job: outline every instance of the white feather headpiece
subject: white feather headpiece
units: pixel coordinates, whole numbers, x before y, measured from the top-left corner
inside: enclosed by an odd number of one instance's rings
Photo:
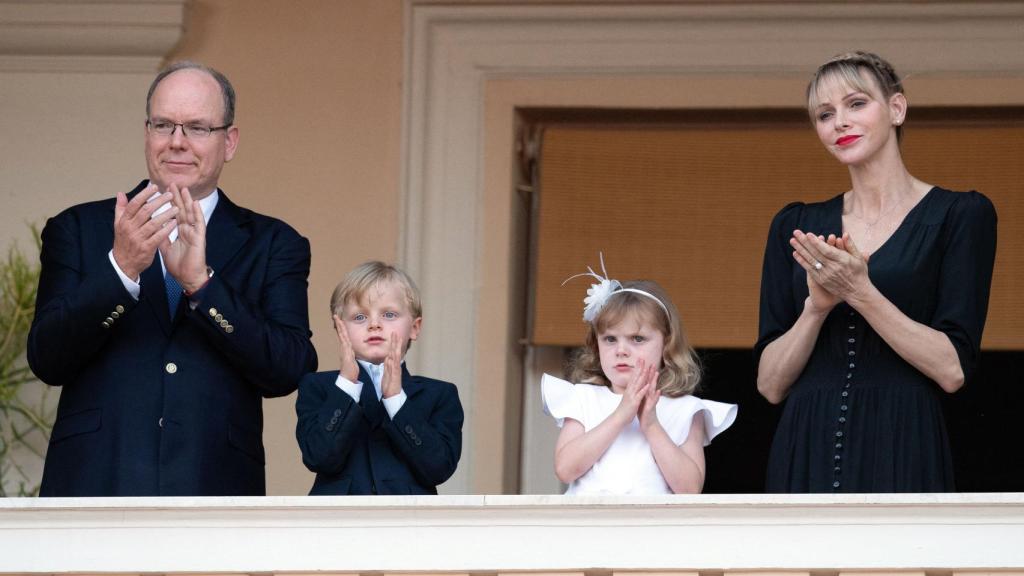
[[[583,320],[592,324],[610,297],[617,293],[626,292],[636,293],[652,299],[665,311],[666,316],[670,316],[667,307],[659,298],[648,292],[633,288],[624,288],[618,280],[609,278],[603,260],[603,253],[599,252],[599,257],[603,276],[598,274],[588,266],[587,272],[574,275],[562,282],[563,286],[572,279],[583,276],[589,276],[599,281],[587,290],[587,295],[584,300],[584,305]]]

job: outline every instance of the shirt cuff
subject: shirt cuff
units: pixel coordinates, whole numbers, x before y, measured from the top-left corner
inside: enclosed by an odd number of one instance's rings
[[[113,256],[113,250],[111,249],[108,254],[109,260],[122,282],[126,290],[127,290],[134,300],[138,301],[141,290],[140,284],[135,280],[130,278],[120,269]]]
[[[407,394],[403,391],[398,394],[389,398],[383,398],[382,402],[390,418],[393,419],[395,415],[401,408],[404,404],[407,398]]]
[[[354,401],[358,403],[360,398],[363,383],[358,381],[354,382],[350,381],[339,373],[335,383],[337,387],[350,396]]]

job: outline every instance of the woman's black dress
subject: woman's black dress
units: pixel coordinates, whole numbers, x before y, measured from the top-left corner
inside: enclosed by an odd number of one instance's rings
[[[832,310],[823,325],[807,365],[789,391],[771,450],[767,474],[768,492],[925,492],[954,490],[951,456],[937,385],[895,353],[851,306],[842,301]],[[977,192],[958,193],[934,187],[908,214],[892,236],[869,257],[869,275],[875,287],[909,318],[945,333],[953,344],[968,383],[977,360],[988,303],[996,243],[996,212],[989,199]],[[793,203],[782,209],[772,221],[763,265],[759,339],[755,347],[756,362],[766,346],[794,325],[808,295],[805,272],[794,260],[789,242],[795,229],[822,235],[842,233],[843,195],[814,204]]]

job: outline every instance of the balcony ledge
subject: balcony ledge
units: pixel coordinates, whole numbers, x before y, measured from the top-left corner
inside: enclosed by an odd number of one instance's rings
[[[814,495],[713,495],[650,497],[501,496],[12,499],[0,501],[0,572],[36,573],[333,572],[453,572],[679,570],[700,571],[794,570],[807,572],[884,571],[897,570],[959,572],[1024,569],[1024,494]]]

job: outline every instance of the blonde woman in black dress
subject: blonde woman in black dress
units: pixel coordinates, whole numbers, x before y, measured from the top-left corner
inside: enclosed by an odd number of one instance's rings
[[[767,484],[769,492],[922,492],[954,490],[953,469],[939,395],[956,391],[969,381],[977,361],[988,303],[996,241],[996,214],[992,203],[979,192],[953,192],[925,183],[909,173],[902,160],[899,143],[909,107],[900,81],[890,64],[875,54],[857,52],[838,56],[818,68],[807,89],[807,103],[813,126],[826,149],[849,170],[852,189],[822,203],[792,203],[778,212],[771,225],[763,266],[759,339],[755,347],[758,391],[772,403],[786,402],[770,454]]]

